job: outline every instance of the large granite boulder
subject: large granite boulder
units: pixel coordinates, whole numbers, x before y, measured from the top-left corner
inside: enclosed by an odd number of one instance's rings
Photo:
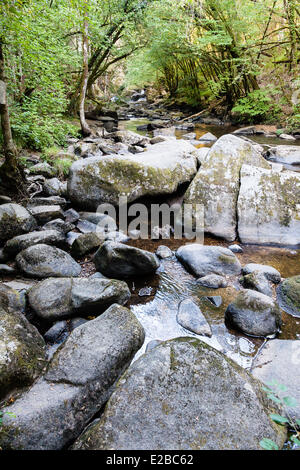
[[[27,450],[56,450],[64,448],[74,440],[109,398],[115,382],[128,366],[133,357],[144,341],[144,330],[134,316],[127,308],[117,305],[113,305],[101,316],[74,329],[66,341],[56,352],[44,377],[39,379],[35,384],[11,405],[3,409],[3,424],[0,428],[0,447],[4,449]],[[13,413],[15,417],[11,418],[6,412]]]
[[[204,206],[204,219],[205,231],[224,238],[229,241],[234,241],[237,235],[236,230],[237,223],[236,206],[239,192],[240,182],[240,172],[242,165],[246,163],[255,167],[269,168],[267,161],[259,154],[251,143],[232,135],[224,135],[215,143],[202,163],[201,167],[185,195],[184,202],[192,205],[201,204]]]
[[[280,329],[282,321],[281,320],[281,313],[278,305],[273,299],[259,292],[251,290],[242,290],[237,296],[233,302],[228,307],[225,313],[225,319],[232,327],[236,328],[240,331],[251,336],[264,337],[276,334]]]
[[[278,426],[270,418],[268,414],[275,410],[275,405],[268,401],[259,382],[254,379],[244,370],[221,353],[195,338],[178,338],[158,345],[137,360],[123,376],[116,390],[109,401],[101,418],[90,425],[74,444],[73,449],[96,450],[212,450],[260,450],[260,439],[271,438],[281,448],[284,444],[286,433],[284,427]]]
[[[17,204],[10,203],[6,204],[0,205],[0,240],[4,241],[19,235],[27,233],[34,230],[37,226],[37,222],[34,218],[25,208]]]
[[[278,300],[280,307],[288,313],[296,317],[300,317],[300,275],[286,279],[279,287],[277,293]]]
[[[282,172],[257,168],[248,165],[244,165],[241,171],[241,185],[239,195],[237,208],[238,212],[238,230],[240,239],[244,243],[265,244],[296,245],[300,243],[300,174],[295,172],[286,171]]]
[[[81,159],[72,165],[68,182],[68,193],[71,200],[75,203],[84,207],[95,209],[102,203],[111,203],[115,205],[119,204],[119,196],[126,196],[129,203],[142,196],[149,196],[174,193],[180,184],[190,181],[196,173],[196,157],[192,155],[194,148],[189,142],[182,141],[166,142],[156,145],[145,152],[137,155],[111,155]]]
[[[43,278],[52,277],[78,277],[81,272],[81,266],[67,253],[61,249],[43,244],[37,244],[39,245],[32,246],[20,252],[16,258],[16,262],[20,270],[25,274],[31,277]]]
[[[94,262],[97,270],[107,277],[119,279],[124,279],[136,276],[141,276],[153,273],[158,269],[160,263],[156,255],[150,252],[116,242],[110,241],[106,241],[101,246],[94,256]]]
[[[111,305],[116,303],[124,306],[130,297],[130,292],[126,283],[121,281],[105,279],[97,279],[79,278],[75,279],[67,278],[53,278],[47,279],[37,284],[31,289],[28,294],[29,303],[31,307],[39,317],[49,321],[76,316],[80,314],[100,314]]]
[[[61,245],[65,240],[65,236],[61,231],[55,230],[44,230],[42,231],[36,231],[26,234],[15,237],[7,241],[4,247],[4,251],[9,255],[13,256],[17,254],[21,251],[30,247],[38,244],[55,245]]]
[[[176,255],[180,262],[190,271],[198,277],[203,277],[210,274],[225,275],[232,275],[239,274],[242,268],[238,258],[229,249],[216,246],[206,246],[198,244],[191,244],[180,247],[177,251]]]
[[[287,396],[296,401],[295,406],[287,406],[287,411],[292,418],[300,420],[300,382],[299,378],[300,352],[300,340],[280,340],[276,339],[267,342],[254,361],[251,371],[253,375],[276,393],[282,399]]]
[[[0,312],[0,330],[1,334],[0,347],[0,399],[4,398],[6,394],[17,388],[29,385],[39,376],[45,364],[45,343],[42,337],[34,326],[30,324],[26,318],[22,314],[7,312],[1,309]]]

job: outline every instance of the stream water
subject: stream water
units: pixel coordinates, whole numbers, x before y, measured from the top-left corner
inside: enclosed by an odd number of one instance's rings
[[[163,261],[159,272],[155,277],[135,280],[131,285],[132,297],[130,303],[130,307],[144,327],[146,334],[146,339],[143,347],[138,353],[136,357],[142,355],[151,340],[166,340],[181,336],[197,336],[181,327],[177,322],[176,318],[179,302],[186,298],[192,298],[199,306],[209,322],[213,333],[212,338],[201,337],[201,339],[224,353],[246,369],[250,369],[254,358],[264,343],[264,340],[247,336],[232,330],[225,325],[224,318],[225,311],[228,305],[234,298],[240,288],[238,280],[234,281],[231,286],[225,289],[214,290],[201,287],[196,283],[196,278],[185,270],[175,257]],[[242,245],[244,252],[237,255],[242,265],[253,263],[265,264],[270,265],[279,270],[283,278],[291,277],[300,273],[300,250],[293,250],[286,248],[246,245]],[[300,339],[300,320],[289,315],[282,311],[283,324],[279,339]],[[128,243],[134,246],[154,252],[159,245],[166,245],[174,251],[185,243],[185,240],[136,240]],[[208,131],[218,137],[234,131],[237,127],[225,126],[219,126],[197,125],[194,131],[198,139]],[[253,136],[254,141],[263,145],[288,145],[292,143],[278,138],[272,138],[260,136]],[[137,126],[148,123],[148,119],[134,119],[120,123],[123,128],[137,132]],[[227,242],[211,237],[205,237],[205,245],[229,246]],[[217,309],[207,296],[222,296],[222,305]],[[189,131],[178,130],[175,135],[179,139]],[[140,293],[143,288],[148,288],[148,295],[140,297]],[[207,143],[197,147],[214,145]],[[300,171],[300,168],[292,167],[294,171]],[[147,132],[139,132],[144,136]],[[300,144],[298,140],[294,144]]]

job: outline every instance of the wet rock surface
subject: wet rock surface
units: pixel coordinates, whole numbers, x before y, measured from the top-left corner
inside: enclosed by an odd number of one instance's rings
[[[221,354],[198,340],[190,338],[179,338],[157,346],[134,363],[121,379],[105,410],[101,419],[91,424],[76,442],[73,448],[95,450],[130,449],[183,450],[218,449],[260,449],[259,441],[265,437],[271,438],[281,447],[285,439],[285,430],[272,422],[268,416],[274,406],[265,397],[260,384],[242,369],[227,359]]]
[[[177,320],[180,325],[186,329],[198,335],[203,336],[211,337],[212,333],[211,329],[205,317],[198,306],[192,301],[188,299],[186,299],[179,304],[177,316]]]

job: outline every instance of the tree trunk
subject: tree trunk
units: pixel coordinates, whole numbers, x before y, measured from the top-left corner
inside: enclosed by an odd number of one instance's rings
[[[79,113],[82,132],[83,136],[88,136],[91,134],[91,130],[88,125],[85,118],[85,102],[87,87],[89,73],[88,60],[88,27],[87,14],[85,10],[84,26],[83,35],[83,69],[81,85],[80,93],[79,98]]]
[[[1,186],[14,193],[16,193],[24,191],[24,174],[18,163],[18,156],[16,148],[13,141],[10,122],[9,110],[7,98],[4,65],[3,45],[0,39],[0,107],[1,127],[3,139],[3,151],[5,159],[4,163],[0,168],[0,174]]]

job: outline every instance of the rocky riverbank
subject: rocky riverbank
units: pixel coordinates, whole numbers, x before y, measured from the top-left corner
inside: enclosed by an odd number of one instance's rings
[[[115,129],[116,117],[103,116],[98,122],[113,124],[95,128],[92,137],[70,142],[69,148],[60,155],[73,161],[68,178],[59,180],[52,165],[32,161],[27,171],[30,199],[16,203],[3,196],[0,205],[1,274],[0,295],[0,385],[1,412],[0,445],[2,449],[218,449],[259,449],[262,438],[272,439],[281,449],[286,439],[286,429],[270,419],[270,413],[284,413],[264,393],[263,384],[275,380],[287,386],[291,395],[300,402],[299,380],[300,296],[300,173],[286,168],[299,165],[299,147],[292,145],[266,148],[239,133],[203,137],[210,147],[203,148],[198,134],[186,132],[185,138],[176,139],[174,126],[161,126],[154,122],[160,113],[152,113],[152,135],[142,135],[132,131]],[[205,219],[205,243],[174,239],[171,226],[158,226],[153,240],[140,240],[138,229],[125,232],[108,216],[96,210],[100,204],[107,203],[117,206],[121,195],[131,203],[142,202],[203,204]],[[192,132],[193,122],[177,124]],[[105,221],[111,228],[104,233],[99,227]],[[295,419],[300,419],[298,407],[292,409]],[[168,232],[172,235],[167,241],[161,237]]]

